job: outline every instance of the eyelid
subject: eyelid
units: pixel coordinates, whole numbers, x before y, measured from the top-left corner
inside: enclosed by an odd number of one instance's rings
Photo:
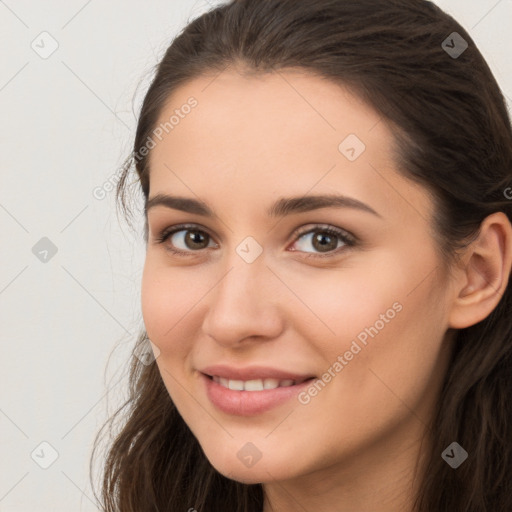
[[[317,258],[334,257],[358,244],[359,239],[347,230],[325,223],[310,223],[295,230],[291,235],[293,239],[291,245],[294,245],[304,235],[317,231],[323,231],[335,235],[343,242],[343,246],[325,253],[319,253],[294,250],[290,251],[304,254],[306,258],[312,257]],[[215,237],[205,228],[199,224],[191,223],[185,223],[167,227],[160,231],[155,237],[155,243],[162,244],[171,236],[177,232],[190,230],[202,232],[206,234],[211,239],[215,240]],[[167,248],[171,253],[187,256],[192,256],[199,255],[207,249],[192,250],[184,251],[180,249],[172,248]]]
[[[158,233],[155,237],[155,243],[159,244],[163,244],[170,237],[177,232],[191,230],[203,232],[211,239],[215,239],[214,238],[207,229],[202,226],[198,224],[190,223],[184,223],[175,225],[165,228]],[[168,248],[166,249],[175,254],[187,256],[194,256],[204,251],[205,249],[194,251],[190,250],[188,251],[184,251],[180,249],[166,247]]]
[[[315,258],[326,258],[330,257],[332,258],[338,256],[341,252],[345,252],[355,246],[360,240],[347,230],[325,223],[312,223],[297,229],[293,234],[293,240],[292,245],[298,242],[301,237],[307,234],[317,232],[326,232],[336,236],[343,242],[343,246],[327,252],[326,253],[306,252],[293,250],[293,252],[299,252],[304,253],[306,258],[312,257]]]

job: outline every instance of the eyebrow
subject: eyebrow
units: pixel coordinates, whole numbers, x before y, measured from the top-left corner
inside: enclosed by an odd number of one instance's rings
[[[383,217],[368,205],[354,198],[341,195],[308,195],[306,196],[298,196],[278,199],[267,211],[268,217],[283,217],[290,214],[311,211],[323,208],[351,208],[370,213],[380,218]],[[176,196],[172,196],[165,194],[158,194],[146,201],[145,208],[145,215],[152,208],[156,206],[161,206],[207,217],[216,217],[215,213],[205,202],[195,199]]]

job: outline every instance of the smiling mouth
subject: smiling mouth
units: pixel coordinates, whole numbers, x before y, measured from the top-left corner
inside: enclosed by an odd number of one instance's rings
[[[315,378],[304,375],[299,375],[288,372],[269,369],[260,369],[254,368],[241,371],[221,369],[220,367],[216,369],[207,369],[209,373],[199,372],[205,385],[204,390],[212,405],[222,412],[234,416],[250,416],[262,414],[291,400]],[[258,374],[267,376],[257,379]],[[240,379],[243,375],[247,380]],[[222,377],[218,373],[225,373]],[[274,376],[267,375],[274,373]]]
[[[223,387],[235,391],[259,391],[270,390],[283,387],[290,387],[313,379],[316,377],[305,378],[301,380],[284,379],[282,380],[272,378],[244,380],[233,380],[214,375],[212,376],[205,374],[208,378]]]

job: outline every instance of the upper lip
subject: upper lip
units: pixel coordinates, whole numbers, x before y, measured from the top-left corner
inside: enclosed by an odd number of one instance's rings
[[[236,368],[221,364],[216,365],[212,365],[199,370],[204,374],[212,377],[216,376],[232,380],[240,380],[244,381],[251,380],[271,378],[279,380],[292,380],[299,383],[314,377],[312,374],[299,374],[274,368],[262,366],[252,366],[244,368]]]

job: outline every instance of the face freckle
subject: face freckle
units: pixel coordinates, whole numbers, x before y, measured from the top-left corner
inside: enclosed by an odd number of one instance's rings
[[[246,482],[301,479],[308,475],[346,475],[372,460],[385,459],[392,452],[405,457],[411,444],[420,436],[432,411],[448,360],[446,304],[448,295],[445,270],[429,228],[434,208],[426,190],[402,177],[392,160],[393,134],[380,116],[345,88],[305,72],[291,71],[248,77],[230,69],[213,80],[205,76],[184,85],[172,95],[160,117],[163,123],[193,95],[198,105],[151,149],[148,221],[149,235],[142,285],[142,310],[148,336],[161,352],[156,362],[170,395],[213,466],[222,473]],[[256,400],[220,407],[208,390],[212,385],[201,371],[219,363],[239,370],[257,366],[314,378],[298,392],[273,406],[255,405]],[[313,208],[312,201],[283,201],[283,198],[338,197],[337,204]],[[156,240],[163,230],[176,227],[176,232],[160,244]],[[241,463],[245,456],[261,456],[251,468]],[[269,215],[270,208],[280,204],[280,215]],[[351,235],[352,245],[338,235]],[[324,246],[336,248],[330,256]],[[247,380],[262,380],[251,374]]]

